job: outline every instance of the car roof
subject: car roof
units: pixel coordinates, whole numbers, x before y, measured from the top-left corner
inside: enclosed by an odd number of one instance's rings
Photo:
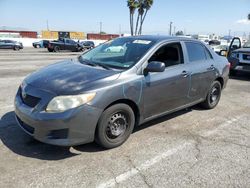
[[[143,35],[139,36],[135,36],[125,37],[128,38],[139,40],[148,40],[156,42],[167,41],[167,40],[172,41],[170,40],[185,41],[194,41],[198,42],[196,41],[200,42],[199,40],[183,37],[166,36],[163,35]]]

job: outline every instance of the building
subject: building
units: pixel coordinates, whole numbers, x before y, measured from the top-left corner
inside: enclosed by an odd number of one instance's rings
[[[0,30],[0,37],[4,37],[19,38],[37,38],[37,32],[35,31],[25,31],[9,30]]]

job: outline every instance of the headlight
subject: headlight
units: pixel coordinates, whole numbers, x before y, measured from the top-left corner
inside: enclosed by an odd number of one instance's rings
[[[231,56],[233,58],[238,58],[238,53],[232,53]]]
[[[52,113],[62,112],[67,110],[70,109],[78,107],[81,105],[85,104],[89,102],[95,97],[96,93],[89,93],[87,94],[76,95],[66,96],[59,96],[52,99],[47,106],[46,111]]]

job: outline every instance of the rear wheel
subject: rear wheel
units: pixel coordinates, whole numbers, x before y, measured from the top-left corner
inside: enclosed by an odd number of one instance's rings
[[[54,48],[54,52],[59,52],[60,50],[59,46],[55,46]]]
[[[109,149],[117,147],[123,144],[128,138],[132,132],[134,127],[135,122],[135,118],[133,110],[127,105],[125,104],[117,104],[110,107],[104,111],[99,120],[96,132],[96,142],[105,148]]]
[[[21,49],[17,46],[14,46],[14,50],[18,51],[19,50]]]
[[[202,104],[201,102],[202,107],[204,107],[206,109],[212,109],[217,106],[217,105],[219,102],[221,95],[221,85],[219,81],[214,81],[211,86],[208,92],[206,99]]]

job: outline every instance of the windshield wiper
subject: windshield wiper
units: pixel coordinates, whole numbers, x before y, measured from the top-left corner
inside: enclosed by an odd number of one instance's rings
[[[80,62],[86,64],[87,65],[94,66],[98,66],[108,70],[112,69],[110,67],[102,63],[92,61],[85,59],[83,59],[80,55],[78,58]]]
[[[92,64],[99,66],[108,70],[112,69],[108,66],[102,63],[96,62],[92,62]]]

